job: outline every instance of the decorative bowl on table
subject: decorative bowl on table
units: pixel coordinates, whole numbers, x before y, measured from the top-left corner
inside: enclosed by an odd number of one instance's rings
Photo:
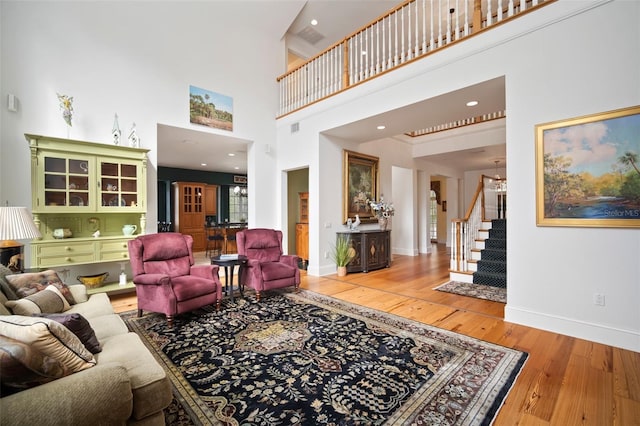
[[[92,275],[77,276],[77,280],[89,288],[96,288],[101,286],[107,278],[109,274],[108,272],[102,272],[104,273]]]

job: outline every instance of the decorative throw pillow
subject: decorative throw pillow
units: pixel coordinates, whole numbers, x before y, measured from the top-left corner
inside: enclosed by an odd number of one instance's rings
[[[44,290],[36,293],[24,298],[5,302],[5,306],[9,308],[15,314],[28,316],[39,313],[60,313],[70,309],[70,305],[57,288],[53,286],[47,286]]]
[[[101,346],[92,328],[86,318],[77,313],[65,314],[56,314],[41,313],[39,314],[33,314],[32,316],[47,318],[58,322],[75,334],[89,351],[94,354],[101,352]]]
[[[48,270],[43,272],[18,274],[12,275],[7,275],[6,278],[16,295],[20,298],[26,297],[42,290],[46,287],[52,285],[59,289],[69,304],[72,305],[76,303],[66,284],[64,284],[57,274],[55,270]]]
[[[96,361],[92,353],[87,350],[77,336],[61,324],[51,319],[16,315],[0,316],[0,335],[28,344],[33,349],[40,352],[44,355],[55,359],[63,368],[66,375],[89,368],[95,365]]]
[[[8,300],[15,300],[19,298],[11,287],[5,277],[8,275],[16,274],[4,265],[0,265],[0,289]]]
[[[1,396],[3,397],[21,390],[49,382],[65,375],[65,370],[61,363],[37,350],[25,343],[0,335],[0,370]]]

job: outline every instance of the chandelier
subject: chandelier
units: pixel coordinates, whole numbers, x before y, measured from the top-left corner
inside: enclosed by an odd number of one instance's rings
[[[498,172],[498,166],[499,160],[494,160],[495,166],[495,173],[494,177],[495,181],[494,186],[495,191],[499,193],[503,193],[506,192],[507,186],[506,178],[504,179],[501,178]]]
[[[241,196],[246,197],[248,193],[247,191],[247,187],[245,187],[235,186],[233,190],[234,194],[237,195]]]

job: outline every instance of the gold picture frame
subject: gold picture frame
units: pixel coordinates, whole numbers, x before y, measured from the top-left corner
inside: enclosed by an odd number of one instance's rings
[[[377,220],[366,200],[368,199],[379,200],[379,158],[374,156],[363,154],[348,150],[344,150],[343,179],[344,184],[343,195],[343,205],[344,221],[351,217],[353,219],[358,214],[362,223],[373,222]]]
[[[536,140],[536,226],[594,227],[616,227],[625,228],[640,227],[640,106],[626,108],[565,120],[537,125],[535,130]]]

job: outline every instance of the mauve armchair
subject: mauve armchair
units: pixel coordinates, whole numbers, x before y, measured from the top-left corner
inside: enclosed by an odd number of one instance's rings
[[[222,297],[222,288],[218,275],[218,265],[194,265],[194,259],[192,250],[193,240],[191,236],[178,233],[159,233],[139,236],[127,243],[137,296],[138,316],[142,316],[143,310],[165,314],[169,325],[173,325],[173,319],[175,315],[213,304],[219,309]]]
[[[262,291],[291,286],[298,290],[300,282],[300,272],[298,266],[298,255],[284,255],[282,248],[283,233],[278,230],[259,228],[242,230],[236,234],[236,239],[238,254],[248,257],[247,266],[242,275],[245,285],[255,290],[257,300],[260,301]]]

